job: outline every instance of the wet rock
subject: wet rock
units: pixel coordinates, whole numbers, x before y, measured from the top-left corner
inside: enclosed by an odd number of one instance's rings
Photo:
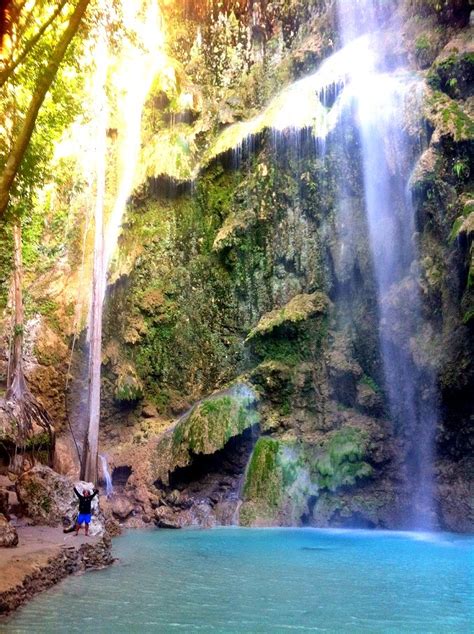
[[[182,528],[185,526],[190,526],[192,523],[192,518],[188,511],[177,512],[170,508],[165,506],[161,506],[155,510],[154,520],[156,525],[161,528],[176,529]]]
[[[150,503],[150,494],[147,489],[146,486],[142,485],[141,486],[137,486],[133,492],[133,496],[136,501],[141,504],[145,505]]]
[[[192,509],[193,519],[194,519],[193,523],[197,523],[200,527],[205,528],[210,528],[215,527],[217,523],[215,515],[209,504],[202,503],[195,505]]]
[[[169,474],[178,467],[185,467],[192,463],[196,454],[211,455],[222,449],[231,438],[241,435],[245,431],[259,422],[259,416],[256,410],[258,397],[255,391],[244,383],[237,383],[229,389],[215,394],[199,403],[188,414],[181,418],[171,432],[163,436],[157,444],[153,461],[155,480],[159,480],[166,485],[169,481]]]
[[[2,514],[0,514],[0,547],[8,547],[6,548],[15,547],[18,545],[18,535],[16,529],[8,521],[6,517]]]
[[[219,502],[213,507],[213,511],[218,525],[228,526],[229,525],[237,524],[237,520],[238,508],[240,504],[240,500],[229,500],[225,501]]]
[[[371,386],[364,383],[359,383],[357,386],[357,391],[356,404],[359,409],[370,416],[379,416],[383,414],[383,400],[381,397]]]
[[[143,514],[142,516],[142,520],[145,524],[149,524],[152,520],[153,519],[149,516],[151,515]]]
[[[115,516],[124,521],[134,510],[134,506],[127,496],[115,496],[112,502],[112,511]]]
[[[357,382],[361,378],[363,373],[361,367],[352,357],[349,340],[343,335],[338,334],[335,338],[332,348],[329,352],[327,358],[327,364],[331,393],[334,399],[350,407],[354,405],[357,394]]]

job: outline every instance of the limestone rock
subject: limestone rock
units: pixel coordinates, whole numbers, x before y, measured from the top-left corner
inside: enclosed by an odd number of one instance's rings
[[[158,415],[157,408],[151,403],[146,403],[143,407],[142,412],[142,416],[145,418],[156,418]]]
[[[161,506],[155,510],[155,523],[159,528],[177,529],[191,525],[192,521],[189,511],[177,512],[166,506]]]
[[[18,535],[16,529],[11,525],[3,514],[0,514],[0,547],[8,547],[6,548],[15,547],[18,545]]]
[[[115,496],[112,502],[112,511],[115,516],[124,521],[134,510],[134,506],[130,500],[125,496]]]
[[[45,465],[37,465],[22,475],[18,481],[16,487],[19,500],[25,510],[26,515],[32,519],[34,523],[52,526],[71,525],[75,520],[78,513],[78,500],[73,490],[74,485],[81,495],[85,489],[92,491],[94,487],[92,483],[76,482],[57,473]],[[104,518],[99,509],[98,495],[92,501],[92,519],[89,531],[91,535],[104,534]]]
[[[269,334],[276,328],[285,325],[293,325],[299,322],[307,320],[319,314],[325,314],[328,304],[328,298],[322,292],[316,292],[312,294],[301,294],[294,297],[284,306],[280,309],[276,309],[262,316],[256,327],[250,331],[246,341],[250,340],[258,335],[261,336]]]
[[[357,382],[362,376],[362,370],[358,362],[353,359],[350,341],[345,335],[339,335],[334,338],[333,344],[327,356],[327,365],[332,395],[334,399],[343,403],[350,407],[354,406],[357,392]]]
[[[380,416],[383,412],[383,401],[381,397],[371,386],[364,383],[359,383],[357,386],[357,393],[356,404],[359,409],[370,416]]]
[[[79,461],[76,448],[71,437],[64,434],[57,436],[55,441],[54,460],[53,466],[55,471],[62,475],[74,476],[79,470]]]
[[[259,398],[251,387],[240,383],[225,391],[217,393],[199,403],[186,415],[179,420],[171,432],[163,436],[157,445],[154,457],[154,470],[157,478],[167,485],[169,477],[169,473],[178,467],[184,467],[190,464],[196,454],[210,455],[223,448],[230,439],[241,434],[247,429],[258,423],[259,416],[255,408]]]

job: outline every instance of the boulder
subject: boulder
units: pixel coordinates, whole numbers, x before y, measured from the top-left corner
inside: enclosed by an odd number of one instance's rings
[[[1,490],[0,488],[0,514],[4,515],[8,520],[9,495],[9,494],[8,490],[2,488]]]
[[[15,527],[11,525],[3,514],[0,514],[0,547],[8,547],[6,548],[15,547],[18,545],[18,535]]]
[[[372,386],[362,382],[357,385],[357,393],[356,404],[359,409],[370,416],[382,416],[384,408],[382,397]]]
[[[181,511],[177,512],[166,506],[161,506],[155,510],[155,523],[159,528],[175,529],[179,529],[192,524],[192,519],[188,511]]]
[[[65,526],[73,524],[78,514],[78,500],[73,490],[74,485],[81,494],[86,490],[93,491],[94,484],[80,481],[75,482],[69,478],[61,475],[44,465],[37,465],[25,473],[18,479],[16,487],[18,498],[24,509],[26,515],[36,524],[52,526]],[[89,532],[92,536],[104,534],[105,520],[99,509],[98,495],[92,501],[92,519]]]
[[[142,411],[142,416],[145,418],[154,418],[158,417],[158,413],[157,409],[154,405],[150,403],[147,403],[143,406]]]
[[[134,510],[134,506],[130,500],[125,496],[115,496],[112,502],[112,514],[121,520],[125,520]]]

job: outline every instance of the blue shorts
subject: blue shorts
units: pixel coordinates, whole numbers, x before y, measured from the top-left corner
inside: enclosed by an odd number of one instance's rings
[[[77,523],[78,525],[82,525],[84,523],[88,525],[91,521],[91,514],[79,514],[77,518]]]

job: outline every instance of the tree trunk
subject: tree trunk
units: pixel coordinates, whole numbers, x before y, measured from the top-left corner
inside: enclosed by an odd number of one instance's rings
[[[14,248],[14,337],[11,356],[9,362],[9,371],[10,383],[7,387],[5,401],[12,420],[16,427],[19,445],[25,445],[32,432],[34,424],[38,425],[44,429],[49,437],[49,461],[52,462],[54,447],[54,430],[49,414],[30,392],[25,379],[23,363],[24,317],[22,292],[23,276],[21,225],[18,219],[13,226]]]
[[[39,78],[28,109],[18,136],[14,141],[0,180],[0,217],[5,213],[9,200],[11,188],[31,138],[39,111],[52,84],[68,47],[79,27],[90,0],[79,0],[66,28],[55,48],[48,64]]]
[[[21,398],[27,389],[23,369],[23,360],[24,316],[22,292],[23,273],[22,252],[22,244],[21,225],[18,219],[13,227],[14,250],[13,254],[14,264],[13,284],[14,288],[14,314],[12,354],[10,360],[9,375],[10,379],[10,383],[8,387],[7,398],[12,397]]]

